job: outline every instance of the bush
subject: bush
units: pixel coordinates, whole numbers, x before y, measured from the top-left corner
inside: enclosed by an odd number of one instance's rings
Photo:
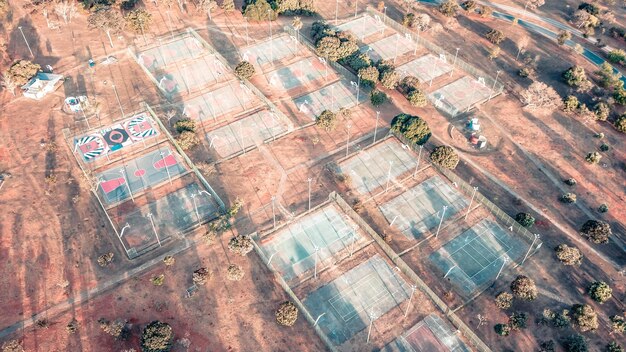
[[[614,49],[607,54],[607,57],[609,61],[614,63],[623,64],[626,60],[626,53],[624,50],[618,49]]]
[[[515,219],[518,223],[524,227],[529,228],[533,226],[535,222],[535,218],[529,214],[527,213],[521,212],[516,215]]]
[[[563,111],[567,113],[572,113],[576,111],[578,109],[579,105],[579,101],[576,96],[570,95],[563,99]]]
[[[411,142],[420,145],[425,144],[432,135],[431,131],[427,123],[422,119],[420,117],[406,114],[399,114],[392,119],[391,124],[391,131],[401,134]]]
[[[611,341],[608,345],[607,343],[606,350],[608,352],[624,352],[624,348],[619,345],[616,341]]]
[[[402,94],[407,95],[411,92],[415,90],[419,90],[420,83],[418,78],[414,76],[407,75],[399,82],[398,89]]]
[[[164,257],[163,261],[166,266],[171,266],[175,264],[175,258],[173,256],[169,255],[168,255]]]
[[[503,32],[493,29],[484,36],[492,43],[498,45],[506,38]]]
[[[201,267],[193,272],[192,276],[192,280],[195,285],[204,285],[211,278],[211,274],[206,267]]]
[[[255,73],[255,69],[253,65],[249,62],[247,61],[241,61],[235,68],[234,72],[237,77],[242,80],[249,80]]]
[[[320,115],[316,117],[316,125],[322,127],[327,131],[332,130],[335,126],[337,118],[336,119],[336,114],[329,110],[324,110]]]
[[[233,264],[231,264],[227,269],[227,279],[233,281],[239,281],[243,278],[244,274],[245,274],[243,270],[240,266]]]
[[[517,331],[515,330],[525,329],[527,326],[528,315],[526,313],[522,312],[515,312],[509,316],[509,326],[510,326],[512,330]]]
[[[560,262],[566,265],[581,265],[583,256],[578,248],[574,247],[571,247],[566,244],[561,244],[555,248],[556,255]]]
[[[588,290],[590,297],[595,301],[600,303],[604,303],[612,297],[612,290],[609,285],[605,282],[600,281],[596,281],[591,284]]]
[[[404,15],[403,16],[402,21],[402,25],[408,28],[412,28],[415,27],[416,21],[416,17],[414,13],[408,13]]]
[[[604,203],[602,204],[598,207],[598,212],[603,213],[605,213],[609,211],[609,208],[607,204]]]
[[[571,178],[564,180],[564,183],[569,186],[574,186],[578,183],[577,182],[574,178]]]
[[[462,2],[461,6],[467,11],[470,12],[474,11],[476,9],[477,5],[476,1],[472,0],[467,0],[463,2]]]
[[[345,64],[346,64],[356,72],[357,72],[361,69],[372,65],[371,60],[367,54],[359,52],[356,52],[345,59],[344,58]]]
[[[456,16],[459,6],[456,0],[447,0],[441,4],[439,8],[439,11],[445,15],[445,16],[450,17]]]
[[[298,318],[298,308],[291,302],[288,301],[281,303],[275,314],[277,322],[281,325],[286,326],[293,326]]]
[[[589,90],[592,86],[591,82],[587,79],[586,73],[583,67],[579,66],[572,66],[562,74],[566,84],[575,88],[580,91],[585,91]]]
[[[379,77],[379,72],[377,68],[372,66],[367,66],[369,67],[365,67],[358,70],[358,75],[361,79],[361,83],[362,85],[371,87],[375,86],[378,81]]]
[[[609,224],[605,222],[593,220],[589,220],[581,227],[580,231],[581,235],[585,237],[595,243],[598,244],[608,243],[609,237],[611,236],[612,232]]]
[[[383,87],[389,89],[395,89],[398,83],[399,79],[399,74],[394,70],[384,70],[386,71],[381,71],[380,78],[380,82]]]
[[[604,144],[601,144],[599,148],[601,152],[606,152],[610,149],[609,145],[605,144],[607,143],[602,143]]]
[[[40,65],[31,62],[27,60],[18,60],[11,65],[6,74],[11,77],[16,83],[18,87],[23,85],[27,83],[31,78],[35,76],[40,69]]]
[[[590,154],[589,152],[585,158],[586,161],[591,164],[598,164],[600,161],[602,157],[599,152],[591,152]]]
[[[228,246],[229,250],[234,253],[240,254],[240,255],[244,256],[253,250],[253,246],[252,239],[247,235],[239,235],[234,237],[229,241]]]
[[[98,321],[100,328],[106,333],[112,336],[116,339],[121,340],[125,340],[129,337],[130,333],[125,320],[118,320],[111,322],[101,317]]]
[[[108,266],[112,261],[115,253],[109,252],[98,257],[97,260],[99,266],[104,267]]]
[[[265,0],[245,0],[243,10],[242,12],[245,17],[251,20],[260,21],[275,20],[277,16],[276,12],[273,10],[271,5]]]
[[[187,131],[191,132],[195,132],[196,128],[196,123],[195,121],[188,118],[184,118],[174,123],[174,127],[178,133],[181,133]]]
[[[626,320],[623,316],[615,315],[610,317],[611,324],[611,328],[613,332],[620,333],[620,334],[626,332]]]
[[[149,30],[150,25],[152,21],[152,16],[149,12],[142,8],[138,8],[129,12],[125,17],[126,22],[127,22],[129,27],[133,29],[136,33],[143,34]]]
[[[576,194],[570,192],[563,195],[559,198],[560,201],[564,203],[570,203],[568,204],[576,203],[577,199],[577,198]]]
[[[518,275],[511,283],[510,288],[514,296],[517,298],[529,301],[536,299],[538,294],[536,286],[534,281],[526,276],[522,275]]]
[[[370,94],[370,98],[372,105],[376,107],[381,105],[388,101],[388,97],[385,93],[378,90],[373,90]]]
[[[597,120],[602,121],[606,121],[608,118],[610,114],[610,109],[607,103],[605,102],[599,102],[595,105],[594,110],[595,116]]]
[[[426,96],[424,92],[418,89],[412,91],[408,94],[407,98],[411,105],[417,107],[423,107],[427,105],[428,101]]]
[[[437,146],[430,155],[430,160],[435,164],[441,167],[448,169],[454,169],[458,165],[459,161],[459,156],[453,148],[449,146]]]
[[[173,336],[172,328],[166,323],[158,321],[153,321],[143,330],[141,338],[141,347],[143,352],[169,352],[172,346]]]
[[[194,132],[188,131],[183,131],[176,139],[177,144],[179,145],[182,150],[188,150],[194,147],[200,143],[199,139]]]
[[[575,325],[583,332],[597,329],[599,325],[597,314],[591,306],[586,304],[577,304],[572,307],[572,320]]]
[[[495,296],[495,303],[497,307],[504,310],[510,308],[512,304],[513,297],[514,296],[507,292],[502,292]]]
[[[587,352],[588,350],[587,342],[585,337],[579,334],[575,334],[570,336],[566,338],[563,344],[566,352]]]
[[[511,331],[511,327],[507,324],[505,324],[499,323],[494,326],[494,329],[497,334],[501,336],[507,336],[509,335]]]
[[[165,276],[164,274],[160,274],[160,275],[153,276],[150,280],[151,283],[155,286],[162,286],[164,282]]]
[[[357,52],[359,48],[355,38],[348,32],[335,32],[321,24],[316,28],[312,29],[319,38],[316,42],[316,50],[318,55],[326,58],[331,61],[338,61],[349,57]],[[322,30],[322,33],[318,33],[319,30]]]
[[[626,114],[621,116],[615,121],[615,126],[617,130],[623,133],[626,133]]]

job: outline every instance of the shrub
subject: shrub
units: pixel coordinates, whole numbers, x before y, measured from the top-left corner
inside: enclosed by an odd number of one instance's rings
[[[367,66],[369,67],[365,67],[358,70],[358,75],[361,79],[361,83],[365,86],[373,87],[378,82],[379,76],[379,72],[377,68],[372,66]]]
[[[576,111],[579,106],[579,101],[576,96],[570,95],[563,99],[563,111],[567,113],[572,113]]]
[[[203,285],[211,278],[211,274],[206,267],[201,267],[193,272],[192,276],[192,280],[195,285]]]
[[[598,212],[603,213],[605,213],[609,211],[609,208],[607,204],[604,203],[600,205],[598,209]]]
[[[430,155],[430,160],[435,164],[441,167],[448,169],[453,169],[457,166],[459,161],[459,157],[456,151],[452,147],[448,146],[437,146]]]
[[[277,322],[281,325],[286,326],[293,326],[298,318],[298,308],[291,302],[288,301],[281,303],[275,314]]]
[[[585,72],[584,67],[578,66],[571,67],[562,74],[566,84],[575,88],[580,91],[586,91],[590,89],[592,85],[588,79]]]
[[[181,133],[185,131],[195,132],[196,128],[196,123],[195,121],[188,118],[184,118],[177,121],[174,125],[174,127],[178,133]]]
[[[431,131],[427,123],[422,119],[420,117],[407,114],[399,114],[392,119],[391,124],[391,131],[401,134],[411,142],[421,145],[425,144],[432,135]]]
[[[510,326],[512,330],[518,330],[526,328],[527,324],[528,315],[526,313],[522,312],[515,312],[509,316],[509,326]]]
[[[606,350],[608,352],[624,352],[624,348],[619,345],[616,341],[611,341],[608,345],[607,343]]]
[[[152,21],[152,16],[149,12],[142,8],[141,8],[130,11],[125,17],[125,19],[129,27],[133,29],[137,33],[142,34],[149,30],[150,25]],[[134,7],[134,4],[131,6]]]
[[[610,109],[607,103],[605,102],[599,102],[595,105],[594,110],[595,116],[597,120],[602,121],[606,121],[608,118],[610,114]]]
[[[253,250],[253,245],[252,240],[250,236],[244,235],[239,235],[234,237],[229,241],[228,246],[229,250],[234,253],[240,254],[240,255],[244,256],[248,253]]]
[[[141,347],[143,352],[169,352],[172,346],[173,335],[172,328],[166,323],[158,321],[153,321],[143,330],[141,338]]]
[[[577,199],[577,198],[576,194],[570,192],[561,196],[559,200],[564,203],[570,203],[568,204],[575,203],[576,203]]]
[[[416,21],[416,17],[414,13],[408,13],[404,15],[403,16],[402,21],[402,25],[408,28],[412,28],[415,27]]]
[[[556,350],[556,345],[553,340],[549,340],[547,341],[543,341],[540,343],[538,352],[555,352]]]
[[[607,57],[610,62],[622,64],[626,61],[626,53],[624,50],[618,49],[614,49],[607,54]]]
[[[240,266],[233,264],[232,264],[228,266],[227,271],[227,279],[233,281],[239,281],[243,278],[244,274],[245,274],[243,270]]]
[[[335,127],[336,121],[337,119],[336,114],[329,110],[324,110],[320,115],[316,117],[316,125],[322,127],[327,131],[331,130]]]
[[[621,116],[615,121],[615,126],[617,130],[623,133],[626,133],[626,114],[625,114]]]
[[[237,77],[242,80],[249,80],[255,73],[255,69],[253,65],[249,62],[247,61],[241,61],[235,68],[234,72]]]
[[[495,303],[497,307],[504,310],[510,308],[512,304],[513,297],[514,296],[507,292],[502,292],[495,296]]]
[[[371,60],[367,54],[363,53],[356,51],[358,52],[356,52],[345,59],[344,59],[346,64],[355,71],[357,72],[361,69],[372,65]]]
[[[398,83],[399,79],[399,74],[394,70],[384,70],[386,71],[381,71],[380,78],[380,82],[383,87],[389,89],[395,89]]]
[[[479,11],[482,18],[487,18],[491,17],[493,13],[493,9],[491,7],[484,5],[482,6],[481,6]]]
[[[104,267],[108,266],[112,261],[115,253],[109,252],[98,257],[97,261],[99,265],[99,266]]]
[[[439,11],[443,14],[448,17],[451,17],[456,16],[459,6],[456,0],[445,0],[439,7]]]
[[[498,45],[506,38],[503,32],[493,29],[484,36],[492,43]]]
[[[166,266],[171,266],[175,264],[175,258],[173,256],[169,255],[168,255],[164,257],[163,261]]]
[[[499,323],[494,326],[494,329],[497,334],[501,336],[507,336],[509,335],[511,331],[511,327],[507,324],[505,324]]]
[[[586,304],[577,304],[572,307],[572,320],[575,325],[583,332],[597,329],[599,325],[598,320],[597,314],[591,306]]]
[[[277,16],[276,12],[273,10],[271,5],[265,0],[248,0],[244,1],[243,14],[248,19],[256,21],[260,21],[275,20]]]
[[[398,89],[402,94],[407,95],[411,92],[415,90],[419,90],[420,83],[418,78],[414,76],[408,75],[407,75],[399,82]]]
[[[567,40],[571,39],[572,36],[570,32],[566,31],[562,31],[560,32],[559,33],[557,39],[558,44],[560,45],[564,45]]]
[[[422,107],[426,106],[428,102],[427,98],[425,94],[422,90],[417,89],[412,91],[408,94],[407,98],[411,105],[417,107]]]
[[[587,342],[585,337],[579,334],[575,334],[570,336],[566,338],[563,344],[566,352],[588,352],[588,347]]]
[[[475,10],[477,6],[477,5],[476,1],[472,0],[467,0],[463,2],[462,2],[461,6],[468,12],[471,12]]]
[[[605,144],[607,143],[602,143],[604,144],[601,144],[599,148],[601,152],[606,152],[610,149],[609,145]]]
[[[588,290],[590,297],[595,301],[600,303],[604,303],[612,297],[612,290],[609,285],[605,282],[600,281],[596,281],[591,284]]]
[[[15,82],[17,86],[21,86],[25,84],[34,76],[35,76],[40,69],[40,65],[31,62],[27,60],[18,60],[11,65],[7,72],[8,76],[10,76]]]
[[[385,93],[378,90],[373,90],[370,94],[370,98],[372,105],[376,107],[381,105],[388,101],[388,97]]]
[[[150,280],[151,283],[155,286],[159,286],[163,285],[165,277],[164,273],[159,275],[153,276]]]
[[[176,137],[176,141],[182,150],[188,150],[194,147],[200,143],[199,139],[194,132],[188,131],[183,131],[180,135]]]
[[[516,215],[515,219],[518,223],[524,227],[529,228],[533,226],[535,222],[535,218],[529,214],[527,213],[521,212]]]
[[[626,332],[626,320],[623,316],[615,315],[610,317],[611,324],[611,328],[613,332],[620,333],[620,334]]]
[[[583,256],[578,248],[574,247],[571,247],[566,244],[561,244],[555,248],[556,255],[560,262],[566,265],[581,265]]]
[[[574,178],[571,178],[564,180],[564,183],[569,186],[573,186],[577,184],[577,182]]]
[[[510,288],[514,296],[517,298],[529,301],[536,299],[538,294],[536,286],[534,281],[526,276],[522,275],[518,275],[511,283]]]
[[[591,152],[590,154],[589,152],[585,158],[585,160],[589,163],[594,164],[598,164],[600,161],[602,157],[599,152]]]
[[[593,220],[589,220],[581,227],[580,234],[585,237],[597,244],[608,243],[609,237],[611,236],[612,232],[609,224],[605,222]]]
[[[110,335],[119,340],[124,340],[128,338],[130,333],[125,320],[118,320],[111,322],[101,317],[98,321],[100,328],[106,333]]]

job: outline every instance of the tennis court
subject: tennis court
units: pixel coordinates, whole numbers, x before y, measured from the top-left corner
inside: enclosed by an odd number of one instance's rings
[[[449,112],[454,116],[458,113],[466,110],[472,106],[489,98],[492,93],[491,87],[487,87],[483,80],[465,76],[456,81],[445,86],[432,93],[428,96],[435,106]]]
[[[313,92],[297,98],[293,100],[299,111],[307,116],[313,121],[325,110],[336,112],[341,108],[349,108],[356,105],[356,83],[341,80],[333,83]],[[363,102],[367,99],[368,95],[361,87],[359,95],[359,102]]]
[[[209,132],[206,136],[210,146],[215,149],[220,158],[225,158],[235,154],[256,145],[262,144],[266,141],[274,138],[282,133],[288,131],[293,127],[287,122],[282,120],[279,115],[265,110],[250,115],[215,130]]]
[[[288,57],[293,57],[297,55],[298,51],[303,49],[295,39],[285,34],[276,36],[271,39],[252,45],[246,48],[242,49],[242,56],[243,60],[248,61],[256,66],[261,66],[281,60]]]
[[[410,289],[404,279],[398,275],[380,255],[376,255],[343,274],[331,282],[308,294],[303,303],[314,318],[321,315],[318,324],[323,331],[335,345],[341,345],[359,332],[367,328],[370,322],[379,318],[409,299]]]
[[[430,314],[402,335],[384,347],[381,351],[384,352],[431,352],[435,351],[440,352],[469,352],[471,351],[459,337],[455,329],[448,322],[441,319],[438,315]]]
[[[422,238],[424,234],[438,227],[439,223],[452,218],[457,213],[468,206],[468,202],[462,194],[448,184],[438,176],[434,176],[381,205],[379,208],[389,223],[400,231],[409,239],[413,238],[418,239]],[[447,207],[444,213],[444,206]]]
[[[243,84],[238,82],[231,81],[226,85],[211,91],[190,99],[186,99],[183,105],[183,114],[192,119],[200,121],[208,121],[212,120],[217,123],[218,118],[230,113],[236,114],[244,111],[252,107],[256,98],[249,88]]]
[[[414,155],[399,142],[395,139],[390,138],[371,147],[360,151],[352,157],[340,163],[339,166],[342,173],[350,178],[351,183],[351,187],[361,194],[372,193],[379,189],[386,189],[388,180],[390,185],[398,177],[409,171],[414,169],[417,161]]]
[[[483,219],[474,226],[445,244],[438,250],[430,255],[429,259],[438,270],[450,280],[463,296],[470,296],[480,288],[492,283],[501,267],[518,259],[524,256],[529,247],[528,243],[518,237],[514,236],[512,232],[504,229],[494,221]]]
[[[274,87],[279,87],[285,90],[297,88],[315,81],[325,79],[328,71],[324,64],[314,57],[309,57],[267,74],[266,77],[271,85]]]
[[[417,59],[411,61],[397,68],[401,78],[403,78],[409,75],[417,77],[422,83],[426,83],[452,71],[453,70],[453,66],[445,61],[445,55],[438,58],[431,54],[427,54]]]
[[[150,72],[176,62],[194,58],[209,53],[199,40],[189,33],[183,35],[170,40],[161,40],[159,45],[141,51],[137,54],[140,64],[141,62]]]
[[[361,47],[360,51],[367,54],[374,62],[382,59],[387,60],[392,60],[395,58],[414,51],[416,44],[402,35],[395,33],[394,35],[381,39],[371,44]]]
[[[158,87],[164,92],[169,95],[177,93],[189,92],[193,90],[206,87],[215,84],[228,78],[228,71],[224,65],[212,55],[206,55],[194,59],[169,65],[154,73],[155,79],[158,83]]]
[[[96,175],[98,182],[98,191],[102,195],[105,204],[113,204],[138,195],[141,191],[158,185],[163,182],[173,179],[186,172],[186,168],[177,155],[172,152],[168,146],[145,154],[133,159],[122,165],[111,168]]]
[[[313,275],[316,265],[318,272],[342,256],[347,256],[357,248],[357,242],[363,237],[356,224],[339,210],[336,205],[331,204],[305,216],[288,226],[260,240],[260,248],[270,260],[270,265],[274,267],[287,281],[305,276],[305,274]]]
[[[337,27],[340,31],[348,31],[355,35],[358,38],[362,40],[377,32],[381,32],[385,26],[380,19],[374,18],[366,14],[358,18],[350,21],[346,23],[342,24]]]

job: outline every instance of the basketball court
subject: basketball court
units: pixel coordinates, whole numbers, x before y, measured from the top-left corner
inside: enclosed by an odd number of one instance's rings
[[[382,31],[385,26],[379,18],[374,18],[366,14],[365,14],[360,17],[352,20],[346,23],[342,24],[337,27],[340,31],[349,31],[362,41],[366,38],[378,32],[382,32]]]
[[[313,92],[294,99],[293,101],[296,105],[299,112],[305,115],[314,121],[324,110],[328,110],[336,112],[341,108],[350,108],[356,105],[356,83],[341,80],[333,83]],[[368,93],[361,86],[359,96],[359,102],[364,102],[368,97]]]
[[[446,55],[444,55],[437,57],[431,54],[427,54],[417,59],[411,61],[397,68],[397,72],[399,72],[401,79],[409,75],[417,77],[421,83],[428,83],[432,80],[451,72],[453,70],[453,66],[447,63]]]
[[[466,110],[472,106],[489,98],[492,93],[491,87],[486,86],[484,79],[475,79],[471,77],[465,76],[456,81],[445,86],[435,91],[428,96],[436,107],[455,115]]]
[[[382,59],[387,60],[392,60],[405,54],[411,53],[415,50],[416,46],[414,42],[402,35],[396,33],[391,36],[379,40],[371,44],[360,47],[360,52],[367,53],[371,60],[375,62]]]

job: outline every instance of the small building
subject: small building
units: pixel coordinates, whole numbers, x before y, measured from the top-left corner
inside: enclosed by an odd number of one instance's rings
[[[24,91],[23,95],[31,99],[39,100],[49,93],[53,91],[57,88],[63,77],[62,75],[50,73],[38,72],[29,82],[20,88]]]

